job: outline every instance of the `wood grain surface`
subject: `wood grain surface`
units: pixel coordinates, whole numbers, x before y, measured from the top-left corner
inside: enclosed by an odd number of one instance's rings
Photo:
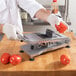
[[[69,37],[70,37],[71,41],[70,44],[71,48],[64,48],[56,50],[52,52],[49,52],[45,54],[41,55],[37,57],[36,56],[34,61],[29,61],[29,56],[25,53],[20,53],[20,46],[25,44],[23,41],[21,44],[21,42],[13,40],[13,41],[7,39],[5,35],[3,39],[0,43],[0,58],[2,54],[6,52],[12,54],[10,55],[14,54],[18,54],[22,56],[23,60],[21,63],[15,66],[14,66],[11,64],[10,63],[6,65],[3,65],[0,61],[0,71],[3,72],[7,71],[8,72],[13,72],[24,71],[22,72],[27,71],[34,71],[32,72],[37,71],[49,71],[53,72],[50,74],[55,74],[56,70],[57,72],[58,70],[59,74],[63,74],[61,73],[62,71],[64,75],[64,70],[65,72],[68,71],[66,72],[71,71],[76,71],[76,40],[72,32],[68,32],[63,35],[65,35]],[[66,65],[62,65],[60,62],[60,57],[63,53],[64,54],[70,57],[71,61],[70,64]]]

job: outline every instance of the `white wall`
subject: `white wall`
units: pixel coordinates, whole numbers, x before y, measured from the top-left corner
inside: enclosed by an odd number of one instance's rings
[[[37,0],[38,2],[44,5],[50,5],[52,1],[53,0]],[[60,5],[64,5],[65,1],[66,0],[58,0],[58,4]]]
[[[72,28],[76,34],[76,0],[70,0],[69,5],[69,16],[72,23]]]

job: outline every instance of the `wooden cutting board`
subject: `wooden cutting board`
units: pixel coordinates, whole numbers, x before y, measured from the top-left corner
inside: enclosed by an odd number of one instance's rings
[[[15,66],[14,66],[11,64],[10,63],[6,65],[3,65],[0,61],[0,71],[9,71],[7,72],[12,71],[67,71],[74,70],[75,72],[76,68],[76,41],[74,36],[72,32],[65,33],[65,35],[69,37],[70,37],[71,41],[70,44],[71,48],[65,48],[59,49],[55,51],[46,53],[46,54],[41,55],[37,57],[36,56],[34,61],[29,61],[29,56],[25,53],[20,53],[20,46],[26,44],[24,42],[14,41],[15,40],[12,41],[7,39],[6,36],[4,36],[2,41],[0,43],[0,58],[2,54],[6,52],[12,54],[10,55],[14,54],[18,54],[22,56],[23,60],[21,63]],[[66,65],[62,65],[60,62],[60,57],[63,53],[64,54],[70,57],[71,61],[70,64]]]

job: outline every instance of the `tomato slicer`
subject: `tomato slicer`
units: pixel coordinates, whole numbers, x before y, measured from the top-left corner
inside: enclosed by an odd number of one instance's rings
[[[59,33],[57,33],[49,29],[47,29],[45,33],[46,34],[38,33],[24,33],[24,35],[22,36],[18,34],[18,37],[21,42],[27,42],[27,44],[21,46],[21,50],[22,50],[29,55],[30,59],[34,59],[34,57],[45,53],[53,51],[60,48],[67,47],[71,47],[69,45],[70,39],[67,37]]]

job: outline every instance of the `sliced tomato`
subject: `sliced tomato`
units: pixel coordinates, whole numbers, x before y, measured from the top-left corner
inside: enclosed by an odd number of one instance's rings
[[[14,54],[14,56],[13,54],[10,58],[10,62],[12,65],[16,65],[20,63],[22,61],[22,57],[19,55]]]
[[[61,24],[57,25],[55,23],[55,26],[58,32],[59,30],[59,33],[64,33],[68,28],[66,25],[61,22],[59,23]]]

